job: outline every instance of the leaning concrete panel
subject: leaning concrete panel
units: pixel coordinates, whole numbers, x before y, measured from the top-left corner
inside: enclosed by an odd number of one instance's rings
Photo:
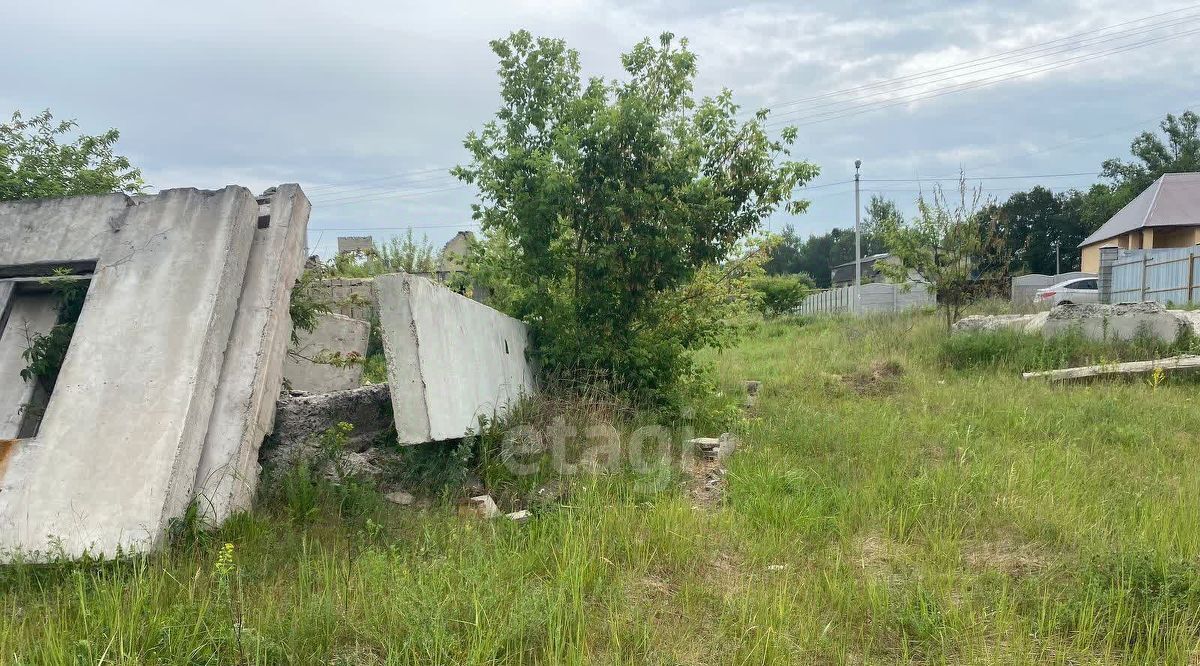
[[[171,190],[135,201],[122,195],[83,197],[0,204],[0,267],[11,272],[56,265],[95,264],[94,278],[38,434],[9,446],[8,460],[0,478],[0,551],[44,552],[51,546],[68,556],[146,549],[158,544],[169,519],[180,514],[190,500],[256,227],[257,202],[247,189],[232,186],[219,191]]]
[[[298,331],[298,342],[288,354],[284,369],[284,376],[291,389],[311,393],[325,393],[352,389],[360,386],[363,372],[362,361],[365,357],[369,343],[370,327],[369,322],[326,312],[318,317],[315,329],[310,332]]]
[[[398,438],[402,445],[459,438],[478,425],[478,416],[501,411],[514,400],[534,390],[533,374],[526,358],[528,332],[524,323],[417,276],[395,274],[376,277],[375,288]]]
[[[280,391],[291,328],[289,313],[291,291],[304,266],[307,223],[311,206],[297,184],[280,185],[269,198],[260,199],[259,228],[255,232],[242,289],[195,485],[195,496],[202,515],[215,523],[223,520],[234,511],[249,509],[258,484],[258,450],[265,436],[270,433],[274,421],[276,400]]]

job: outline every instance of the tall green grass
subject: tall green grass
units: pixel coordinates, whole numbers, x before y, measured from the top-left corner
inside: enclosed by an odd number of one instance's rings
[[[925,314],[885,318],[776,321],[758,325],[738,347],[708,356],[718,379],[713,400],[737,403],[744,378],[764,381],[758,404],[737,426],[742,443],[728,466],[724,499],[717,506],[695,503],[682,478],[652,490],[628,473],[571,478],[567,495],[541,506],[530,523],[465,520],[447,500],[422,508],[397,508],[365,490],[351,497],[315,478],[293,478],[291,492],[267,496],[253,514],[238,516],[214,534],[184,529],[168,551],[120,562],[8,566],[0,569],[0,663],[362,664],[1190,663],[1200,640],[1200,493],[1200,420],[1194,383],[1129,381],[1063,386],[1021,381],[1016,370],[1074,351],[1022,351],[1031,343],[997,338],[995,353],[977,339],[969,351],[952,351],[937,319]],[[855,391],[852,382],[875,382],[872,365],[887,361],[887,390]]]

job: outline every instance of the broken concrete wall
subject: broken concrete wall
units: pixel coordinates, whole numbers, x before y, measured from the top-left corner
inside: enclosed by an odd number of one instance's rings
[[[311,393],[323,393],[352,389],[361,385],[363,370],[362,362],[367,353],[370,331],[369,322],[331,313],[318,316],[316,328],[311,332],[297,331],[299,340],[289,352],[284,369],[284,376],[290,389]]]
[[[230,342],[258,225],[258,202],[246,188],[229,187],[215,192],[181,188],[135,199],[120,195],[78,197],[0,204],[0,276],[45,275],[53,266],[94,267],[87,296],[37,435],[5,445],[0,470],[0,553],[22,552],[33,557],[50,549],[68,556],[142,551],[158,545],[171,518],[181,515],[191,500],[226,364],[225,353],[242,354]],[[21,370],[5,362],[0,375],[10,378]]]
[[[521,322],[423,278],[405,274],[377,276],[375,287],[398,439],[402,445],[459,438],[478,425],[478,416],[502,412],[509,404],[534,390],[533,373],[525,354],[528,346],[528,328]]]
[[[203,516],[216,523],[225,520],[233,511],[249,509],[258,483],[258,450],[265,436],[271,432],[291,330],[289,311],[291,291],[303,269],[310,204],[297,184],[279,186],[269,197],[259,198],[258,225],[252,245],[245,278],[197,476],[194,493]]]
[[[376,308],[372,286],[373,278],[327,278],[316,281],[313,287],[315,296],[329,304],[330,310],[335,313],[355,319],[370,321],[373,317]]]

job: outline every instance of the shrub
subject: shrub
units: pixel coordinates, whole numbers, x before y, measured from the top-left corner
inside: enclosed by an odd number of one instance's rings
[[[538,39],[523,30],[491,44],[500,61],[502,107],[491,122],[464,140],[473,162],[454,171],[459,178],[478,187],[481,202],[473,207],[483,231],[480,281],[492,288],[495,305],[532,325],[534,355],[545,370],[557,374],[598,371],[611,379],[619,390],[642,401],[669,402],[682,378],[693,372],[692,351],[719,343],[728,332],[729,302],[750,304],[734,292],[747,273],[743,242],[774,210],[803,211],[806,202],[793,200],[793,191],[818,173],[814,164],[788,159],[796,128],[784,128],[778,140],[767,137],[765,109],[744,120],[729,91],[699,100],[692,95],[697,60],[684,41],[664,33],[657,45],[646,39],[622,57],[627,80],[583,79],[578,54],[560,40]]]
[[[759,308],[763,315],[769,318],[796,312],[813,288],[813,280],[807,276],[796,275],[794,276],[765,276],[756,279],[752,282],[752,286],[759,296]]]

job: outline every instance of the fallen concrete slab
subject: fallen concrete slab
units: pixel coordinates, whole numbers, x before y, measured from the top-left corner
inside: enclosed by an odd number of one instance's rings
[[[100,555],[145,551],[159,545],[171,520],[181,515],[193,498],[221,387],[256,377],[265,383],[257,394],[274,396],[270,372],[257,370],[271,354],[265,337],[234,329],[249,271],[278,270],[273,261],[264,270],[250,260],[261,223],[258,200],[245,188],[233,186],[217,191],[179,189],[133,198],[120,194],[0,203],[0,281],[32,281],[61,267],[89,280],[81,314],[39,424],[25,438],[8,441],[0,465],[0,557],[20,552],[24,557]],[[225,429],[239,446],[254,435],[238,432],[238,425],[260,429],[275,401],[255,406],[253,400],[232,400],[241,406]],[[22,367],[0,359],[0,377],[17,377]],[[0,413],[8,414],[16,405],[0,403]],[[227,364],[227,354],[240,358]]]
[[[1006,315],[970,315],[961,319],[953,324],[952,332],[956,333],[973,332],[987,332],[1001,330],[1023,331],[1036,315],[1030,314],[1008,314]]]
[[[1045,379],[1053,381],[1060,381],[1072,379],[1080,379],[1108,375],[1148,374],[1156,371],[1195,370],[1200,369],[1200,355],[1181,355],[1156,360],[1115,363],[1042,371],[1026,372],[1022,374],[1022,379]]]
[[[528,329],[523,323],[423,278],[402,273],[375,277],[375,287],[398,439],[403,445],[460,438],[478,426],[478,416],[503,412],[510,404],[534,390],[533,372],[527,359]]]
[[[363,364],[368,348],[370,329],[370,322],[332,313],[327,313],[319,316],[314,330],[310,332],[298,331],[298,342],[288,353],[283,375],[291,389],[311,393],[323,393],[347,390],[360,386],[362,382]]]
[[[1186,322],[1178,315],[1155,302],[1105,304],[1062,304],[1051,309],[1041,331],[1042,335],[1048,337],[1070,332],[1077,331],[1090,340],[1118,340],[1127,341],[1143,335],[1165,342],[1175,342],[1186,326]]]
[[[259,200],[258,222],[214,406],[193,492],[203,517],[218,524],[233,512],[250,508],[257,485],[259,448],[265,436],[271,432],[292,327],[288,314],[291,292],[304,267],[310,204],[298,185],[286,183]]]

